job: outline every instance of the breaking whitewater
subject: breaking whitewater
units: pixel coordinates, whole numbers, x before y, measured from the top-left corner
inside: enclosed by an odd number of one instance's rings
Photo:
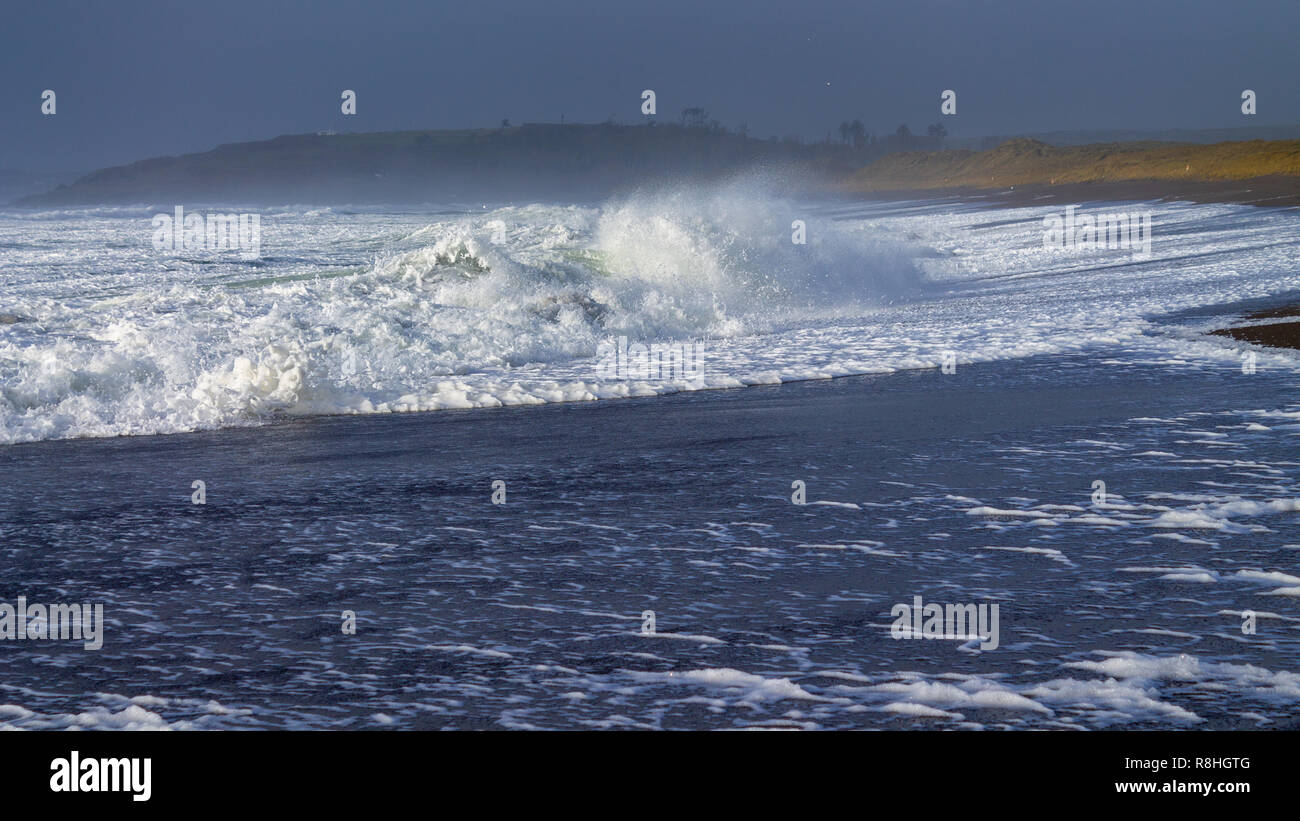
[[[1078,249],[1044,242],[1044,226],[1061,220],[1051,207],[989,211],[972,204],[833,205],[789,202],[752,183],[648,192],[594,205],[450,206],[420,210],[289,208],[258,211],[258,254],[156,249],[155,226],[172,204],[68,211],[0,211],[0,243],[5,261],[0,309],[0,443],[76,437],[168,433],[263,423],[288,416],[415,411],[593,400],[815,379],[1076,352],[1214,367],[1239,360],[1239,344],[1202,336],[1207,327],[1162,321],[1177,312],[1285,292],[1293,286],[1294,214],[1232,205],[1151,204],[1150,252]],[[689,345],[697,360],[687,369],[610,369],[608,351]],[[1294,368],[1300,361],[1289,353],[1259,352],[1258,364]]]

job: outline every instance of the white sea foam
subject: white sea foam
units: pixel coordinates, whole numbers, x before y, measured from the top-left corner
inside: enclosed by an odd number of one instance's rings
[[[93,696],[100,703],[76,713],[41,713],[16,705],[0,705],[0,730],[100,730],[155,731],[233,728],[249,725],[253,711],[248,709],[232,709],[210,700],[154,697],[147,695],[128,697],[114,694],[98,693]]]
[[[1010,209],[991,227],[985,211],[916,209],[903,214],[876,206],[834,211],[791,202],[755,186],[641,193],[597,206],[534,205],[433,215],[354,209],[263,209],[263,259],[159,257],[149,241],[151,207],[0,213],[5,270],[0,310],[21,320],[0,326],[0,442],[181,431],[261,422],[283,415],[393,412],[590,400],[936,367],[951,349],[959,365],[1079,350],[1192,364],[1236,365],[1240,344],[1154,321],[1166,312],[1286,290],[1290,248],[1275,241],[1295,231],[1294,214],[1224,205],[1162,205],[1157,215],[1157,242],[1151,259],[1076,257],[1040,247],[1041,208]],[[619,335],[637,341],[705,341],[704,377],[685,381],[613,381],[597,375],[597,345]],[[1291,353],[1259,351],[1259,367],[1297,367]],[[797,218],[808,224],[808,244],[792,244],[789,225]],[[1232,440],[1218,431],[1190,431],[1198,442]],[[1213,517],[1181,526],[1219,528]]]

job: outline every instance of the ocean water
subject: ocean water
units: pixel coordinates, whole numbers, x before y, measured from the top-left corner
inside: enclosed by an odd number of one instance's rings
[[[1083,350],[1220,364],[1239,355],[1232,347],[1203,338],[1200,325],[1172,327],[1159,318],[1176,311],[1277,294],[1294,288],[1294,214],[1232,206],[1159,205],[1156,211],[1151,257],[1043,248],[1042,216],[1057,209],[980,210],[969,206],[812,207],[737,184],[727,188],[648,193],[594,206],[465,207],[412,213],[334,209],[262,210],[261,258],[247,261],[235,253],[161,254],[153,249],[151,217],[173,206],[2,214],[0,236],[4,259],[2,312],[25,320],[0,326],[0,442],[186,431],[262,423],[285,416],[481,407],[620,397],[934,367],[949,349],[962,364]],[[700,342],[707,354],[702,376],[687,381],[602,380],[596,359],[601,342],[623,337],[631,343]],[[807,245],[790,242],[795,219],[807,224]],[[1291,362],[1290,355],[1262,354],[1264,361]]]
[[[173,206],[0,214],[2,258],[0,358],[0,600],[103,602],[107,624],[100,651],[71,642],[0,641],[0,723],[7,727],[682,728],[1291,728],[1300,696],[1298,355],[1204,335],[1248,310],[1293,298],[1300,236],[1295,212],[1224,205],[1095,204],[1080,210],[1152,212],[1151,253],[1043,248],[1043,218],[1059,208],[988,209],[974,203],[804,204],[740,185],[648,192],[593,205],[451,206],[417,210],[262,208],[261,258],[155,252],[150,219]],[[918,597],[928,603],[999,604],[1000,641],[896,639],[891,610]],[[619,337],[642,343],[701,342],[703,373],[689,380],[612,379],[598,367],[600,344]],[[207,505],[190,504],[192,481],[207,483]],[[341,611],[357,613],[356,635],[341,633]],[[791,243],[793,221],[805,221],[808,244]],[[808,504],[792,504],[792,482],[804,482]],[[505,482],[506,504],[492,504],[492,482]]]

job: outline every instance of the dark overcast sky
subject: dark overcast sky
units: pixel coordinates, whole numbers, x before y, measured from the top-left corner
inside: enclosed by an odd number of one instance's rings
[[[1300,2],[1296,0],[985,0],[975,1],[659,0],[526,0],[302,2],[222,0],[78,2],[5,0],[0,16],[0,169],[81,170],[286,133],[492,126],[502,121],[640,121],[640,92],[655,89],[661,118],[675,119],[684,106],[701,106],[730,127],[747,122],[753,134],[822,137],[844,119],[861,118],[873,132],[891,131],[905,121],[916,131],[939,119],[939,93],[947,87],[958,91],[958,116],[942,118],[954,136],[1107,128],[1200,128],[1300,123]],[[1240,114],[1240,92],[1247,87],[1258,92],[1259,113],[1251,119]],[[358,92],[358,115],[341,115],[339,94],[345,88]],[[57,92],[57,115],[41,116],[40,93],[46,87]]]

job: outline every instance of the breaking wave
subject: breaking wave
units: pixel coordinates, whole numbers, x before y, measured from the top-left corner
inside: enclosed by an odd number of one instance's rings
[[[159,433],[248,424],[286,415],[399,411],[592,399],[746,383],[731,366],[725,378],[674,384],[601,383],[592,364],[602,341],[621,336],[637,341],[735,340],[805,328],[863,314],[907,298],[921,284],[916,247],[857,222],[818,217],[754,184],[648,191],[591,207],[540,204],[429,216],[339,209],[291,210],[264,215],[263,259],[254,264],[230,257],[159,257],[148,244],[148,209],[0,216],[0,235],[10,256],[0,330],[0,442],[83,436]],[[798,219],[805,224],[806,244],[793,242]]]

